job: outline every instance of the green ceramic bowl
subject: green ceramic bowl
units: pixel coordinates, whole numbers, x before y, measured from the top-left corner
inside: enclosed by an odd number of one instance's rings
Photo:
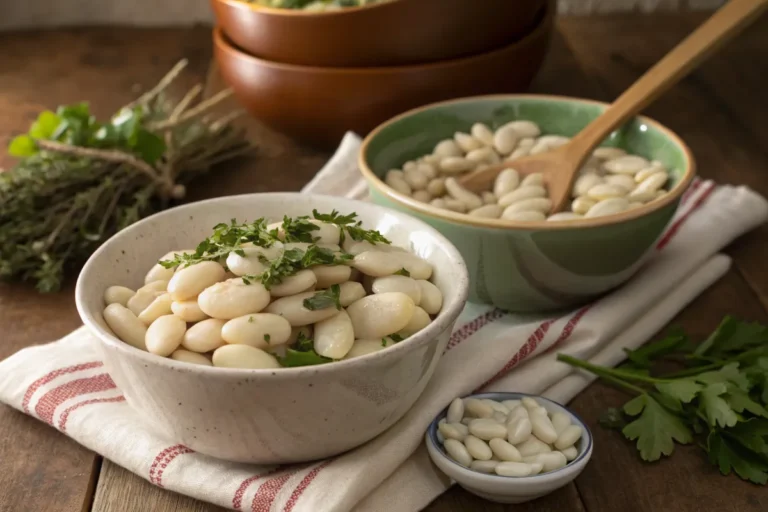
[[[360,150],[360,169],[368,182],[372,201],[416,216],[435,227],[454,243],[465,258],[471,277],[470,301],[496,305],[502,309],[521,312],[540,312],[576,306],[587,302],[625,282],[638,270],[676,211],[681,197],[695,175],[695,163],[690,150],[678,136],[657,122],[640,116],[611,135],[604,143],[664,163],[671,173],[670,194],[643,207],[611,216],[562,222],[519,222],[497,219],[481,219],[436,208],[396,192],[381,180],[387,170],[400,167],[406,162],[432,152],[435,144],[459,131],[468,132],[474,122],[483,122],[494,128],[514,119],[530,120],[539,124],[544,134],[574,135],[604,110],[607,104],[589,100],[541,95],[502,95],[468,98],[434,104],[407,112],[383,124],[368,135]]]

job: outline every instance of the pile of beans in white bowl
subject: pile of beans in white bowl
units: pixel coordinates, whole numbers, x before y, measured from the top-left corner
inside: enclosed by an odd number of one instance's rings
[[[324,364],[377,352],[403,340],[425,328],[442,309],[442,292],[431,282],[432,264],[406,249],[394,246],[378,231],[364,229],[354,213],[344,216],[335,211],[325,215],[313,210],[313,215],[288,218],[272,223],[263,218],[250,223],[219,224],[197,248],[167,254],[147,272],[144,286],[135,291],[122,286],[110,286],[105,292],[104,321],[121,341],[156,355],[194,364],[230,368],[266,369]]]
[[[524,397],[519,400],[498,401],[471,397],[454,399],[448,409],[446,417],[439,422],[437,436],[447,455],[461,465],[479,472],[511,477],[524,477],[558,470],[577,458],[579,453],[577,445],[583,434],[582,427],[572,424],[570,417],[561,411],[551,414],[532,397]]]
[[[514,221],[567,221],[611,215],[640,207],[665,195],[670,173],[661,162],[630,154],[618,147],[598,147],[582,168],[572,190],[572,201],[568,210],[547,216],[552,206],[541,174],[532,174],[521,178],[512,162],[517,158],[547,152],[567,143],[571,139],[558,135],[542,135],[539,125],[530,121],[516,120],[503,125],[494,131],[482,123],[473,124],[469,133],[457,132],[452,139],[443,140],[436,145],[432,153],[405,163],[402,168],[389,170],[385,175],[385,183],[396,191],[433,206],[479,218],[504,219]],[[510,167],[499,174],[492,189],[477,194],[461,186],[456,179],[461,175],[503,162],[510,162]]]

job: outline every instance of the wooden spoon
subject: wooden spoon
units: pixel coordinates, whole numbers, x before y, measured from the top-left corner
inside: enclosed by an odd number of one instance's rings
[[[461,185],[474,192],[490,190],[497,175],[503,170],[511,167],[517,170],[521,176],[536,173],[542,173],[552,204],[551,213],[562,211],[570,198],[573,184],[582,166],[595,148],[613,131],[634,116],[680,80],[755,19],[768,7],[768,0],[731,0],[638,80],[598,117],[572,138],[570,142],[551,151],[506,162],[467,174],[458,180]]]

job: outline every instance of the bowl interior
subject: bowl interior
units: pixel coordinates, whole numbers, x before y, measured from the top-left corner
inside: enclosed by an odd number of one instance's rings
[[[400,168],[406,162],[431,153],[438,142],[451,137],[457,132],[469,132],[473,123],[482,122],[494,129],[512,120],[529,120],[539,124],[543,134],[573,136],[605,110],[606,104],[594,101],[552,96],[528,95],[505,95],[462,99],[428,106],[405,114],[382,126],[370,135],[362,157],[374,174],[381,178],[390,169]],[[669,169],[671,178],[669,187],[673,188],[681,181],[690,165],[686,147],[680,143],[674,134],[659,124],[645,117],[637,117],[610,135],[602,145],[618,147],[651,160],[659,160]]]
[[[541,396],[515,392],[490,392],[470,395],[464,398],[490,399],[498,401],[519,399],[523,397],[533,397],[549,412],[563,412],[570,416],[572,424],[582,427],[584,433],[577,444],[578,456],[562,468],[546,473],[542,473],[527,477],[508,477],[477,472],[461,465],[448,456],[437,438],[437,428],[440,421],[447,416],[448,407],[441,411],[432,422],[428,428],[427,434],[430,442],[444,458],[455,466],[457,470],[461,470],[470,473],[474,476],[495,479],[499,481],[508,481],[512,480],[516,482],[538,480],[554,476],[559,472],[564,471],[582,461],[590,452],[592,445],[592,435],[585,423],[575,414],[560,404]]]
[[[103,293],[108,286],[120,285],[135,289],[142,286],[145,274],[157,260],[170,251],[195,248],[200,241],[210,236],[214,225],[235,219],[239,222],[250,221],[263,217],[276,221],[288,216],[311,215],[314,208],[325,214],[335,209],[344,214],[356,212],[364,227],[378,230],[395,244],[409,249],[433,264],[434,272],[432,280],[444,295],[443,309],[432,324],[411,339],[435,336],[445,328],[446,318],[456,318],[466,301],[468,280],[463,260],[453,245],[435,230],[422,222],[407,215],[372,204],[336,197],[295,193],[270,193],[224,197],[190,204],[170,209],[147,218],[123,230],[102,245],[89,259],[78,279],[76,293],[78,310],[86,325],[98,331],[100,338],[130,351],[147,355],[171,365],[180,363],[150,355],[118,340],[112,334],[103,319]],[[396,352],[410,344],[405,342],[390,348]],[[294,368],[286,368],[277,375],[293,372]],[[332,366],[349,363],[353,360],[337,362]],[[388,352],[383,350],[373,356]]]

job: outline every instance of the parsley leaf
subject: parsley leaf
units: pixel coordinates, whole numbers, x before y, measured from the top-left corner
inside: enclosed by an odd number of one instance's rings
[[[693,380],[686,379],[677,380],[655,384],[655,387],[662,393],[684,403],[690,403],[704,387]]]
[[[710,426],[731,427],[737,424],[738,418],[736,414],[726,401],[720,396],[725,394],[728,388],[725,383],[717,382],[708,385],[700,392],[700,409],[706,416]]]
[[[357,213],[353,213],[344,216],[334,209],[330,214],[320,214],[317,210],[313,210],[313,217],[317,220],[338,225],[341,229],[341,235],[340,242],[344,241],[345,230],[354,241],[367,241],[371,243],[379,243],[390,244],[392,243],[379,232],[375,230],[367,230],[362,228],[362,221],[357,221]]]
[[[393,342],[397,343],[404,340],[405,338],[399,334],[398,333],[394,333],[388,336]]]
[[[340,303],[340,286],[336,284],[327,289],[318,292],[313,296],[303,300],[303,306],[307,309],[312,311],[334,307],[339,310],[343,309]]]
[[[266,343],[269,344],[271,339],[271,336],[268,334],[264,334],[263,338]]]
[[[757,323],[749,323],[740,321],[730,316],[726,316],[716,330],[702,343],[697,348],[694,353],[697,355],[708,355],[721,356],[725,354],[734,352],[741,351],[768,343],[768,327],[762,325]]]
[[[757,416],[768,418],[768,411],[760,404],[752,400],[748,394],[738,387],[732,384],[727,384],[727,401],[730,406],[735,412],[740,413],[747,411]]]
[[[282,357],[277,357],[280,364],[285,367],[295,367],[317,365],[332,362],[332,359],[320,355],[315,352],[313,341],[300,331],[296,342],[293,346],[286,349],[286,354]]]
[[[625,350],[627,357],[634,367],[648,368],[654,360],[658,359],[673,352],[683,345],[688,341],[688,337],[684,334],[679,332],[672,332],[664,338],[655,342],[647,344],[635,350]]]
[[[732,363],[722,367],[720,370],[711,372],[701,373],[694,378],[699,382],[707,384],[714,383],[727,383],[729,382],[735,384],[740,388],[746,391],[750,390],[750,384],[746,375],[739,371],[739,363]]]
[[[285,216],[283,220],[282,229],[283,227],[285,243],[296,242],[313,243],[319,238],[312,235],[312,231],[317,231],[321,228],[316,224],[311,222],[308,216],[303,216],[292,218]]]
[[[707,439],[707,449],[710,462],[717,466],[723,475],[728,475],[733,471],[741,478],[757,484],[768,484],[768,462],[762,457],[750,451],[732,439],[712,430]]]
[[[658,460],[663,455],[670,455],[674,449],[674,441],[684,444],[690,443],[693,439],[690,429],[674,414],[668,411],[658,402],[648,394],[641,394],[623,406],[625,414],[639,417],[623,428],[622,433],[630,440],[637,440],[637,445],[642,459],[648,461]]]
[[[398,275],[408,277],[410,277],[410,273],[407,269],[403,268],[402,268],[396,272],[395,273],[394,275]]]

